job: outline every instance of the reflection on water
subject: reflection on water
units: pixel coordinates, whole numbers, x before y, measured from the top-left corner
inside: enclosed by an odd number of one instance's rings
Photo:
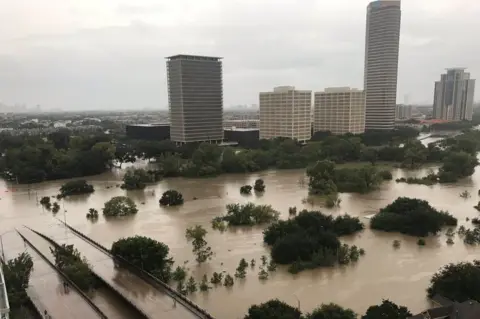
[[[190,298],[219,318],[240,318],[251,304],[265,301],[272,298],[279,298],[294,306],[299,298],[303,311],[309,311],[322,302],[335,302],[361,313],[370,305],[379,303],[383,297],[405,305],[416,313],[428,306],[425,290],[432,274],[446,263],[478,258],[479,249],[467,246],[457,237],[453,246],[447,246],[445,235],[430,237],[425,247],[416,246],[417,238],[368,230],[342,240],[349,244],[354,244],[366,250],[366,255],[355,265],[305,271],[296,275],[289,274],[284,267],[280,267],[265,283],[257,279],[259,260],[262,255],[269,255],[268,247],[263,244],[261,228],[230,230],[222,233],[211,230],[210,221],[213,217],[225,213],[225,204],[252,201],[258,204],[270,204],[282,213],[282,218],[288,218],[288,207],[295,206],[299,209],[316,209],[336,215],[346,213],[361,217],[366,216],[391,202],[399,196],[415,197],[427,200],[438,209],[448,210],[459,219],[459,224],[470,224],[464,219],[479,216],[473,207],[478,201],[477,191],[480,183],[479,173],[454,185],[437,185],[431,186],[398,184],[393,181],[383,184],[379,190],[369,194],[341,194],[341,208],[328,209],[320,206],[317,200],[312,203],[303,201],[307,196],[307,188],[300,183],[305,170],[271,171],[253,174],[237,175],[226,175],[210,179],[190,179],[178,178],[165,180],[142,191],[125,191],[115,186],[120,184],[121,171],[117,170],[110,173],[90,178],[96,189],[95,193],[65,200],[64,205],[66,212],[60,211],[56,217],[63,219],[108,247],[119,238],[138,234],[152,237],[169,245],[171,252],[178,264],[188,261],[189,270],[199,281],[206,272],[210,277],[213,271],[226,271],[233,274],[241,258],[257,260],[257,267],[247,269],[247,279],[236,281],[233,288],[218,287],[207,293],[198,293]],[[62,181],[32,185],[10,186],[5,183],[0,184],[0,212],[1,216],[0,233],[25,224],[59,238],[65,235],[59,227],[52,226],[55,222],[50,212],[43,210],[37,202],[37,197],[57,194]],[[103,203],[112,197],[127,194],[138,204],[139,213],[133,218],[107,221],[101,216],[96,224],[90,222],[84,217],[90,207],[101,211]],[[200,223],[209,230],[207,240],[215,253],[212,262],[199,266],[195,265],[191,244],[185,240],[185,228]],[[158,205],[158,200],[163,191],[174,188],[182,192],[186,203],[181,207],[163,208]],[[240,196],[239,187],[248,183],[252,184],[259,177],[264,178],[267,188],[263,196]],[[404,171],[398,169],[393,172],[394,178],[426,174],[428,170]],[[7,251],[13,251],[19,245],[13,240],[14,234],[4,235],[4,243]],[[464,200],[458,196],[464,190],[469,190],[473,197]],[[392,249],[392,241],[396,239],[402,240],[399,250]]]

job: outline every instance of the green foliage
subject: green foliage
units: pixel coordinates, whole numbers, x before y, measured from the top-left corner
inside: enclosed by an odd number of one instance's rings
[[[390,171],[386,170],[383,170],[378,173],[380,177],[384,180],[392,180],[393,178],[392,173]]]
[[[224,279],[224,286],[226,287],[230,287],[234,285],[234,281],[233,277],[229,274],[227,274]]]
[[[446,212],[439,211],[434,208],[425,200],[414,199],[403,197],[399,197],[392,203],[381,209],[371,220],[371,228],[391,232],[400,232],[408,235],[424,237],[430,234],[436,234],[443,226],[456,226],[458,220]]]
[[[190,276],[186,284],[186,289],[190,294],[196,292],[197,290],[197,284],[195,280],[192,276]]]
[[[252,305],[248,310],[248,312],[244,319],[301,319],[301,312],[296,308],[292,307],[284,302],[277,299],[266,302],[258,305]]]
[[[86,259],[81,257],[80,252],[72,245],[63,244],[50,250],[55,260],[55,265],[73,282],[81,289],[86,292],[92,290],[96,285],[96,279],[91,271]]]
[[[64,197],[72,195],[88,194],[94,192],[94,188],[93,185],[88,184],[86,180],[73,180],[67,182],[61,186],[60,190],[60,194],[63,198]]]
[[[309,190],[311,194],[320,195],[325,195],[329,196],[338,192],[357,192],[362,193],[367,192],[377,187],[384,178],[385,172],[379,173],[374,166],[367,166],[359,168],[335,168],[335,163],[328,161],[320,161],[307,169],[307,175],[309,178]]]
[[[255,179],[254,187],[253,187],[256,192],[264,192],[265,190],[265,185],[263,179],[257,179],[256,181]]]
[[[399,240],[394,240],[393,243],[393,247],[397,249],[400,248],[401,243],[400,242]]]
[[[361,319],[406,319],[412,316],[411,312],[409,311],[407,307],[397,305],[387,299],[388,300],[382,300],[382,303],[379,305],[370,306],[367,310],[365,315],[362,316]]]
[[[25,138],[20,144],[11,144],[5,151],[3,170],[2,175],[6,178],[18,181],[20,183],[33,183],[48,180],[79,177],[99,174],[111,167],[115,150],[115,146],[108,141],[112,138],[104,134],[99,135],[92,135],[76,136],[69,138],[51,136],[52,140],[34,139],[29,139]]]
[[[183,195],[179,192],[175,190],[168,190],[163,193],[161,198],[159,201],[160,205],[165,206],[173,206],[182,205],[184,202]]]
[[[296,215],[297,213],[297,208],[295,207],[289,207],[289,211],[288,209],[289,215]]]
[[[31,257],[28,253],[25,252],[20,254],[15,258],[7,261],[3,267],[4,277],[6,284],[7,293],[12,311],[16,310],[27,304],[29,298],[25,290],[28,288],[30,275],[33,268],[33,261]]]
[[[132,163],[136,162],[135,151],[131,145],[121,144],[117,144],[115,149],[114,158],[119,165],[119,168],[121,168],[123,163]]]
[[[304,210],[299,215],[292,219],[285,221],[279,221],[272,224],[264,230],[264,242],[272,246],[271,255],[274,262],[281,264],[292,264],[289,270],[294,273],[306,268],[313,268],[321,266],[333,266],[336,262],[345,263],[349,263],[352,259],[357,260],[360,252],[356,246],[352,246],[352,253],[346,245],[341,245],[337,237],[339,236],[352,234],[363,229],[363,224],[356,218],[345,215],[334,218],[315,211],[311,212]],[[263,266],[266,264],[266,260],[262,260]]]
[[[208,285],[208,279],[206,274],[204,274],[204,277],[203,275],[202,280],[199,286],[200,290],[200,291],[204,292],[209,290],[210,289],[212,288]]]
[[[247,195],[251,194],[252,188],[252,186],[248,185],[243,185],[245,186],[241,186],[240,191],[241,194],[243,194]]]
[[[47,206],[49,209],[51,205],[50,197],[46,196],[45,196],[40,199],[40,204],[44,206]]]
[[[86,215],[87,219],[94,221],[98,219],[99,215],[97,210],[93,208],[90,208],[88,213]]]
[[[427,290],[428,296],[431,297],[438,294],[451,300],[459,302],[463,302],[467,300],[480,300],[480,260],[475,260],[472,262],[462,262],[455,264],[448,264],[441,268],[438,272],[434,274],[430,281],[430,284]]]
[[[337,187],[333,181],[335,172],[335,164],[330,161],[319,161],[313,166],[307,168],[307,175],[309,178],[309,190],[311,194],[322,195],[327,195],[332,194],[337,192]]]
[[[192,241],[193,248],[193,252],[196,256],[196,260],[198,263],[202,263],[208,260],[210,260],[213,253],[210,246],[207,246],[207,242],[205,241],[205,237],[207,232],[201,225],[197,225],[186,229],[186,236],[187,240]]]
[[[454,243],[453,239],[452,238],[448,238],[446,242],[448,245],[453,245]]]
[[[155,177],[144,169],[129,169],[125,174],[123,178],[123,183],[121,186],[122,189],[130,190],[143,189],[145,188],[147,184],[155,181]]]
[[[229,204],[226,206],[227,210],[227,214],[224,216],[217,217],[213,220],[217,222],[216,223],[224,221],[230,226],[250,226],[268,223],[278,220],[279,212],[275,211],[270,205],[256,205],[252,203],[249,203],[244,205],[236,204]]]
[[[127,216],[137,214],[138,210],[133,200],[128,197],[124,196],[117,196],[112,198],[104,204],[103,214],[108,217],[114,217]]]
[[[460,178],[471,176],[474,172],[475,168],[478,164],[477,156],[464,152],[457,152],[448,154],[443,160],[443,165],[440,169],[439,174],[438,173],[440,182],[444,182],[448,183]]]
[[[304,319],[335,319],[339,318],[344,319],[356,319],[357,315],[350,309],[346,309],[336,304],[331,303],[329,304],[323,304],[319,307],[314,310],[313,312],[306,315]]]
[[[426,245],[426,241],[422,238],[420,238],[419,240],[418,238],[417,245],[420,246],[424,246]]]
[[[224,274],[220,273],[214,272],[211,277],[210,282],[215,285],[217,285],[222,283],[223,275]]]
[[[52,211],[54,214],[58,213],[58,212],[60,209],[60,207],[58,203],[56,202],[54,202],[52,206]]]
[[[239,263],[238,267],[236,269],[235,277],[238,278],[245,278],[246,274],[246,270],[248,267],[248,262],[243,258],[242,258]]]
[[[258,272],[258,277],[260,280],[264,280],[268,279],[268,275],[269,276],[267,271],[262,267],[261,266],[259,273]]]
[[[187,274],[187,270],[183,267],[177,266],[175,270],[172,274],[172,279],[178,282],[180,281],[184,281],[186,278]]]
[[[144,236],[135,236],[133,237],[123,238],[117,241],[112,244],[111,253],[115,256],[119,256],[136,266],[150,273],[166,283],[171,279],[171,268],[173,264],[173,260],[168,256],[169,252],[169,247],[165,244]]]

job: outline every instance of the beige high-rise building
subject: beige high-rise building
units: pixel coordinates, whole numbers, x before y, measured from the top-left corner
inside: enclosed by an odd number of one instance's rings
[[[366,98],[366,129],[371,130],[390,130],[394,128],[395,120],[399,50],[400,27],[401,23],[401,0],[375,0],[370,3],[367,8],[365,51],[364,87]]]
[[[347,87],[342,87],[338,88],[328,88],[321,92],[315,92],[314,113],[314,132],[321,131],[329,131],[334,134],[343,134],[348,133],[359,134],[365,132],[365,96],[364,91]]]
[[[305,90],[297,90],[292,86],[283,86],[274,88],[273,92],[263,92],[259,94],[260,106],[260,139],[270,139],[278,137],[284,137],[298,140],[300,142],[305,142],[311,138],[311,120],[312,92]]]

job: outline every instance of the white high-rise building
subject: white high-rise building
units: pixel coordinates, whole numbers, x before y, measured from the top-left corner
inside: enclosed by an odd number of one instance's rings
[[[311,114],[312,92],[304,90],[297,90],[292,86],[275,87],[272,92],[263,92],[259,94],[260,106],[260,139],[270,139],[278,137],[284,137],[294,139],[300,142],[305,142],[311,138]]]
[[[314,111],[314,132],[323,131],[329,131],[334,134],[343,134],[348,133],[359,134],[365,132],[365,96],[363,90],[354,89],[347,87],[341,87],[339,88],[328,88],[321,92],[315,92]]]
[[[433,113],[434,118],[439,119],[456,121],[465,120],[472,120],[475,84],[475,80],[470,78],[470,73],[466,72],[464,68],[454,68],[448,69],[446,73],[441,75],[441,80],[435,82]]]
[[[397,89],[397,82],[399,47],[401,16],[401,0],[377,0],[370,3],[367,8],[365,52],[364,88],[366,97],[366,129],[383,130],[389,130],[394,128],[395,118],[395,112]]]

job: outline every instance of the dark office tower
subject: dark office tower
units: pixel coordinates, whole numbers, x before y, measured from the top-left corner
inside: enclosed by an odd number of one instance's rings
[[[367,130],[388,130],[394,128],[396,103],[399,45],[401,17],[401,4],[399,0],[378,0],[370,3],[367,8],[365,54],[364,87],[366,99],[366,117],[365,126]]]
[[[179,143],[202,142],[221,142],[223,138],[223,99],[222,76],[222,65],[221,58],[213,57],[186,55],[176,55],[167,58],[168,96],[169,94],[170,132],[171,140]]]

